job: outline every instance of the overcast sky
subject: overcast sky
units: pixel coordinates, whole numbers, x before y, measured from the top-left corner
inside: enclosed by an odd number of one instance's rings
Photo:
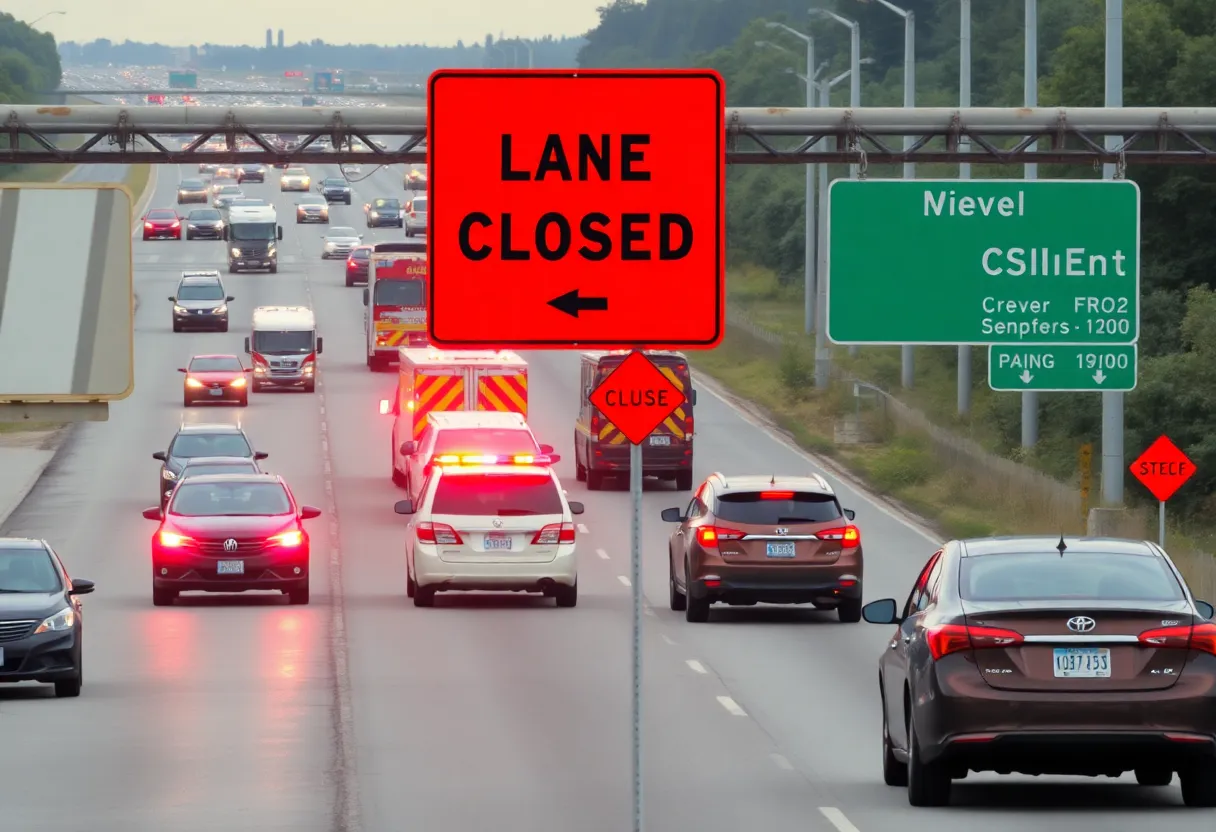
[[[180,46],[202,43],[264,45],[265,30],[284,28],[287,44],[318,39],[333,43],[353,43],[453,45],[459,38],[468,43],[483,40],[485,35],[529,38],[583,34],[599,22],[595,9],[607,0],[443,0],[421,3],[398,0],[361,0],[353,5],[329,2],[294,3],[283,0],[207,0],[199,4],[177,0],[120,0],[114,3],[95,0],[7,0],[2,10],[30,24],[49,11],[63,11],[67,14],[46,16],[35,27],[53,33],[57,40],[85,42],[104,37],[114,41],[131,40]]]

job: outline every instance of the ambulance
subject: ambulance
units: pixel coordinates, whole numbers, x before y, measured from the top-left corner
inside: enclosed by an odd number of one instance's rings
[[[627,476],[630,468],[630,442],[590,401],[591,393],[629,356],[629,351],[586,352],[581,356],[580,409],[574,426],[576,480],[586,482],[589,490],[602,490],[605,477]],[[674,481],[677,491],[690,491],[693,486],[693,407],[696,401],[687,358],[681,353],[666,351],[645,351],[646,355],[657,367],[685,396],[685,402],[649,436],[642,448],[643,475]]]
[[[366,353],[367,366],[374,372],[383,369],[397,358],[399,348],[419,348],[428,346],[426,292],[428,274],[425,242],[376,244],[369,258],[368,284],[363,293]]]
[[[400,348],[399,353],[399,368],[397,389],[394,399],[380,401],[380,414],[394,416],[391,450],[393,481],[402,481],[406,462],[399,451],[403,442],[418,440],[426,426],[427,414],[434,412],[467,411],[494,411],[518,413],[527,420],[528,374],[526,361],[516,353],[505,351],[464,351]]]

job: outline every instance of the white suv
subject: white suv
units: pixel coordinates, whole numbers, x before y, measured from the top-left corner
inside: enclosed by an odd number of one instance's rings
[[[406,538],[407,594],[417,607],[432,607],[437,591],[478,591],[541,592],[555,599],[558,607],[575,607],[577,602],[577,571],[574,516],[583,514],[583,504],[568,501],[555,473],[546,466],[511,464],[434,466],[422,486],[417,502],[405,499],[394,504],[396,513],[411,516]]]

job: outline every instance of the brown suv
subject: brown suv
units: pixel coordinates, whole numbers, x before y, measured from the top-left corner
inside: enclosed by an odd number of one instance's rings
[[[687,509],[671,508],[662,511],[663,521],[680,524],[669,540],[670,609],[685,612],[689,622],[706,622],[711,604],[752,605],[758,602],[781,604],[812,604],[821,609],[837,609],[841,622],[854,623],[861,619],[863,557],[859,530],[852,523],[854,511],[842,509],[832,488],[820,477],[725,476],[716,472],[701,484]]]
[[[1003,537],[949,542],[928,559],[902,608],[893,598],[872,602],[862,609],[867,622],[897,626],[879,659],[884,781],[890,786],[905,786],[912,806],[947,805],[954,781],[970,771],[1043,775],[1119,776],[1131,770],[1143,786],[1168,786],[1177,771],[1187,806],[1216,807],[1216,631],[1211,604],[1193,598],[1181,575],[1163,550],[1149,542],[1096,538]]]

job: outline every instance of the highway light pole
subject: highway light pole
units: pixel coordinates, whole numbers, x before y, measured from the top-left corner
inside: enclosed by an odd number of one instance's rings
[[[1037,35],[1038,26],[1037,9],[1037,0],[1025,0],[1024,67],[1024,102],[1026,107],[1036,107],[1038,78]],[[1021,444],[1023,448],[1030,448],[1037,444],[1039,408],[1038,390],[1026,390],[1021,393]],[[1037,164],[1032,163],[1024,165],[1024,178],[1028,180],[1037,180]]]
[[[901,8],[886,0],[874,0],[882,6],[903,17],[905,25],[904,64],[904,108],[915,108],[915,21],[913,12]],[[902,345],[901,350],[901,384],[906,389],[912,388],[914,383],[914,349],[912,345]],[[903,172],[903,179],[916,179],[915,163],[905,162]],[[912,136],[904,136],[903,149],[910,152],[913,142]],[[864,3],[870,0],[859,0]]]
[[[959,95],[961,108],[969,108],[971,104],[972,59],[971,50],[971,0],[960,0],[960,66]],[[957,349],[957,411],[961,416],[970,412],[973,386],[972,361],[974,348],[970,345],[960,345]],[[959,180],[967,180],[971,179],[971,165],[965,162],[959,165]],[[970,149],[970,142],[964,136],[960,141],[960,152],[967,153]]]
[[[817,288],[816,257],[816,209],[814,197],[815,165],[808,163],[805,167],[805,218],[804,241],[804,332],[808,334],[814,331],[816,319],[815,301]],[[805,48],[806,78],[811,79],[806,82],[806,106],[813,109],[816,105],[813,79],[816,74],[814,43],[813,38],[786,25],[776,22],[767,22],[766,27],[784,31],[803,41]]]
[[[59,15],[67,15],[66,11],[59,10],[47,12],[36,18],[31,22],[27,24],[31,29],[37,24],[48,17]]]
[[[1125,473],[1124,438],[1124,394],[1120,392],[1102,392],[1102,498],[1105,505],[1114,506],[1123,504],[1123,489]],[[1123,108],[1123,0],[1107,0],[1105,30],[1106,38],[1105,61],[1105,106],[1109,108]],[[1105,180],[1124,176],[1122,165],[1105,164],[1103,173]],[[1108,135],[1105,142],[1107,149],[1117,148],[1125,141],[1121,135]]]

